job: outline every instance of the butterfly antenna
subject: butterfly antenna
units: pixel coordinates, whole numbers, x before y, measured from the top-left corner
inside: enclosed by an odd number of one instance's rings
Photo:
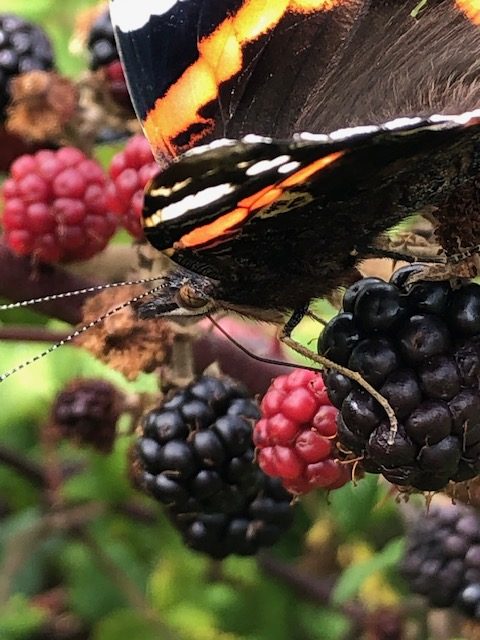
[[[76,338],[96,326],[123,309],[162,289],[166,285],[159,285],[132,298],[116,306],[87,324],[76,330],[61,340],[57,342],[38,354],[0,375],[0,383],[18,372],[50,354],[62,346],[71,342]],[[144,280],[149,281],[150,279]]]
[[[85,294],[99,292],[104,290],[126,286],[141,285],[148,284],[163,279],[164,276],[154,276],[149,278],[113,283],[107,283],[88,287],[72,291],[35,298],[13,303],[9,303],[0,305],[0,311],[10,310],[30,306],[41,303],[50,302],[56,300],[72,297]]]

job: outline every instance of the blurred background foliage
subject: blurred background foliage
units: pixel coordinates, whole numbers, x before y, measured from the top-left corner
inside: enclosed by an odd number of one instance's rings
[[[132,439],[132,424],[126,418],[112,454],[104,455],[66,443],[52,450],[44,434],[53,395],[69,380],[80,376],[106,377],[129,393],[155,390],[156,378],[144,375],[133,385],[80,351],[65,347],[1,384],[0,395],[0,640],[40,640],[48,638],[88,640],[184,640],[336,640],[357,637],[371,614],[373,630],[380,611],[400,611],[403,591],[395,568],[403,547],[403,522],[394,499],[376,477],[368,477],[355,486],[347,486],[328,497],[320,494],[306,497],[297,510],[296,526],[275,549],[257,558],[230,558],[219,564],[186,549],[154,503],[133,491],[128,480],[127,451]],[[0,0],[1,12],[14,12],[42,24],[54,41],[59,71],[74,77],[86,70],[86,57],[72,45],[75,22],[81,12],[97,3],[92,0]],[[6,370],[38,352],[41,345],[7,343],[0,347],[1,370]],[[1,315],[1,322],[45,323],[46,318],[24,311]],[[46,492],[42,477],[67,468],[67,479],[57,484],[54,496]],[[19,460],[6,460],[13,451]],[[370,633],[369,639],[388,637]],[[51,328],[62,325],[50,321]]]

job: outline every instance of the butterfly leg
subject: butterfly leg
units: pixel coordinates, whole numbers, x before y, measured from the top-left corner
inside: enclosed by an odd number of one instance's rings
[[[279,338],[281,342],[294,351],[305,358],[318,364],[324,369],[333,369],[344,375],[352,380],[367,391],[382,407],[386,413],[390,424],[390,430],[388,440],[388,444],[393,445],[398,428],[398,422],[394,410],[385,398],[357,372],[338,364],[322,355],[318,354],[307,348],[290,336],[294,329],[300,322],[304,316],[308,314],[308,304],[293,311],[289,319],[285,324],[282,330]]]

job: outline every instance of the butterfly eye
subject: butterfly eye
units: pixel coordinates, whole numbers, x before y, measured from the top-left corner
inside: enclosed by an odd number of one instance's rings
[[[196,288],[189,284],[184,284],[179,288],[177,295],[177,300],[180,306],[189,309],[195,309],[200,308],[208,304],[209,300]]]

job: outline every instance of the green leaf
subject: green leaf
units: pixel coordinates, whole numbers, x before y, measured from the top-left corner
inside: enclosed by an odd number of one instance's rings
[[[45,620],[45,613],[30,604],[27,599],[20,595],[14,595],[0,610],[0,638],[3,640],[30,640],[35,632],[41,627]]]
[[[92,640],[117,640],[120,638],[128,638],[128,640],[159,640],[158,634],[145,619],[144,615],[130,609],[123,609],[114,612],[102,619],[96,626],[93,635]]]
[[[356,485],[349,483],[340,489],[333,492],[330,498],[331,510],[334,519],[342,534],[346,536],[358,536],[368,525],[372,510],[376,507],[385,489],[380,486],[377,475],[368,474]]]
[[[354,564],[346,569],[338,580],[333,593],[333,602],[338,605],[355,597],[365,580],[377,571],[384,571],[398,564],[404,553],[405,542],[403,538],[397,538],[389,543],[384,549],[373,556],[367,561],[362,563]]]

